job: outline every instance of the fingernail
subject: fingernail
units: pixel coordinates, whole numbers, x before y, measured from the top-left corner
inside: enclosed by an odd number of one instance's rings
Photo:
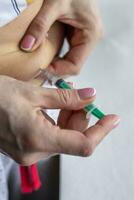
[[[121,120],[120,117],[117,116],[117,117],[114,123],[113,124],[113,128],[115,128],[119,125]]]
[[[21,48],[24,50],[31,50],[33,46],[35,43],[35,38],[31,35],[26,35],[21,43]]]
[[[79,89],[78,92],[79,95],[82,100],[87,99],[91,97],[95,96],[96,92],[95,88],[86,88],[82,89]]]

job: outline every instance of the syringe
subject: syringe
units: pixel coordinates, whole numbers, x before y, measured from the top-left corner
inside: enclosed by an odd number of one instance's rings
[[[73,89],[67,82],[62,79],[47,72],[45,72],[45,75],[52,83],[53,84],[59,88],[64,89]],[[87,119],[89,115],[92,114],[99,119],[103,118],[105,115],[101,110],[97,108],[97,106],[93,104],[88,104],[90,105],[85,106],[84,110],[87,114]]]

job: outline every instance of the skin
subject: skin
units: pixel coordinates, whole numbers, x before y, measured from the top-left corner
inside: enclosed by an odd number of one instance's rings
[[[33,20],[25,33],[20,45],[20,48],[26,51],[33,51],[39,47],[47,34],[47,32],[49,36],[49,31],[51,26],[56,20],[66,25],[66,32],[65,37],[67,39],[69,46],[69,51],[65,54],[63,58],[56,57],[53,61],[49,67],[49,71],[57,75],[65,76],[66,75],[75,75],[79,73],[82,66],[89,54],[92,50],[102,35],[102,25],[101,20],[98,9],[96,5],[95,0],[82,0],[84,1],[78,0],[44,0],[41,9]],[[29,38],[31,38],[31,45],[29,42]]]
[[[119,117],[115,115],[108,115],[91,127],[87,128],[89,121],[86,119],[85,114],[81,109],[86,105],[90,103],[95,99],[95,95],[91,97],[86,96],[86,98],[80,98],[80,90],[73,90],[51,89],[44,88],[27,83],[5,76],[0,76],[0,124],[0,149],[17,162],[22,165],[30,165],[49,156],[61,153],[82,156],[87,156],[91,155],[95,148],[101,141],[119,122]],[[53,109],[57,108],[62,110],[59,115],[57,126],[54,122],[45,112],[43,114],[42,110],[47,108]]]
[[[18,44],[28,26],[30,32],[30,27],[29,25],[34,18],[33,13],[37,16],[31,25],[34,24],[42,12],[45,8],[42,0],[39,0],[32,4],[36,10],[35,12],[29,12],[30,6],[26,12],[25,10],[15,21],[0,29],[0,45],[2,45],[0,49],[0,131],[0,150],[12,158],[17,162],[23,165],[29,165],[47,157],[62,153],[81,156],[87,156],[91,155],[95,148],[110,131],[118,125],[119,121],[119,117],[115,115],[109,115],[98,121],[94,126],[90,127],[88,126],[89,120],[86,119],[85,114],[82,110],[83,107],[95,100],[95,93],[91,95],[91,88],[82,90],[72,90],[50,89],[42,88],[31,83],[21,81],[16,79],[27,80],[27,82],[36,71],[40,60],[42,60],[41,65],[47,66],[57,52],[62,40],[54,39],[55,33],[61,33],[62,28],[55,24],[56,29],[52,29],[52,33],[48,32],[50,36],[47,41],[47,46],[45,41],[41,46],[37,48],[42,41],[42,37],[40,32],[36,33],[41,39],[40,42],[36,44],[34,51],[29,54],[18,49]],[[69,41],[73,52],[66,55],[63,61],[63,71],[60,67],[60,61],[55,61],[54,68],[49,67],[49,70],[54,69],[54,72],[61,74],[68,74],[77,73],[79,68],[85,59],[85,58],[96,42],[98,38],[98,33],[96,27],[88,29],[83,29],[79,26],[88,27],[83,19],[87,18],[87,12],[85,12],[85,18],[81,16],[78,11],[77,16],[83,21],[80,23],[76,23],[77,21],[71,19],[70,23],[78,25],[75,29],[77,34]],[[56,108],[61,109],[57,125],[42,109],[54,109]],[[76,1],[72,7],[65,0],[67,11],[71,11],[73,16],[76,6]],[[53,8],[53,4],[57,6],[56,1],[46,0],[46,3],[50,2],[45,13]],[[88,3],[87,10],[92,7],[91,11],[93,17],[90,17],[93,21],[96,25],[96,21],[93,13],[94,8]],[[77,67],[75,67],[76,60],[69,60],[73,54],[74,58],[79,57]],[[50,17],[50,22],[48,22],[48,29],[53,21]],[[71,15],[67,12],[69,14],[64,16],[65,20]],[[80,56],[80,50],[86,53]],[[22,20],[22,16],[25,16],[26,22]],[[54,17],[56,9],[53,9]],[[40,26],[43,28],[38,30],[44,30],[44,26]],[[56,7],[58,12],[60,6]],[[60,21],[63,21],[63,17],[61,17]],[[40,55],[45,59],[40,59]],[[62,4],[63,10],[66,11]],[[40,4],[43,7],[40,9]],[[45,49],[46,54],[43,53]],[[85,7],[81,7],[83,10]],[[33,64],[37,62],[35,66]],[[37,15],[39,9],[40,11]],[[78,39],[80,35],[80,40]],[[76,52],[78,53],[76,57]],[[10,76],[15,78],[8,77]]]
[[[25,81],[31,81],[40,71],[40,69],[46,69],[52,60],[59,51],[63,43],[64,27],[61,23],[57,22],[53,25],[49,31],[49,35],[45,41],[40,46],[40,47],[33,52],[27,53],[23,51],[20,50],[18,44],[29,25],[32,21],[40,9],[42,2],[42,0],[37,0],[39,1],[36,1],[32,4],[26,9],[14,20],[4,26],[0,28],[0,74],[10,76],[17,79]],[[40,86],[41,81],[38,83]]]

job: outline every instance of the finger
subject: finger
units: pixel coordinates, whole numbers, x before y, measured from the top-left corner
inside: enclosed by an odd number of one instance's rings
[[[111,130],[117,127],[120,121],[120,118],[118,116],[114,115],[107,115],[107,116],[98,121],[95,125],[91,127],[87,130],[84,133],[86,137],[87,137],[89,142],[89,146],[88,147],[86,151],[85,149],[85,155],[87,155],[87,156],[91,154],[92,154],[92,153],[96,147],[103,139]]]
[[[88,104],[92,103],[95,99],[96,95],[96,90],[93,88],[87,88],[75,90],[76,89],[55,89],[45,88],[26,83],[22,83],[24,84],[21,84],[24,97],[28,100],[28,105],[30,101],[31,106],[35,108],[36,109],[40,108],[39,107],[43,109],[62,109],[75,110],[79,110],[83,108]]]
[[[49,65],[48,70],[49,72],[56,75],[63,76],[68,75],[66,76],[73,75],[78,75],[82,66],[87,58],[89,53],[89,48],[87,44],[82,44],[84,45],[79,45],[71,48],[69,52],[62,58],[60,58],[53,62]]]
[[[55,22],[59,15],[58,10],[59,10],[58,8],[59,6],[56,1],[47,1],[49,2],[44,1],[44,3],[40,11],[34,19],[30,25],[23,38],[21,42],[20,47],[23,50],[28,51],[32,51],[39,47],[39,46],[42,42],[47,36],[49,30],[52,24]]]
[[[65,128],[67,123],[68,123],[68,121],[71,116],[73,112],[74,111],[68,110],[61,110],[58,117],[57,124],[59,126],[61,127],[59,128]],[[72,89],[74,87],[74,83],[72,82],[67,82],[70,86]]]
[[[97,41],[97,39],[93,36],[91,35],[94,33],[87,32],[87,34],[85,30],[82,30],[75,32],[69,42],[70,44],[70,49],[64,57],[54,60],[48,68],[48,71],[52,73],[60,76],[67,75],[75,75],[79,74],[81,68],[85,61],[89,55],[91,51],[94,47]]]
[[[56,133],[57,139],[57,146],[55,151],[57,150],[58,153],[71,154],[71,155],[88,156],[92,154],[95,148],[106,135],[114,128],[119,124],[119,117],[115,115],[108,115],[110,116],[106,116],[103,120],[101,120],[94,126],[88,129],[85,133],[85,135],[77,131],[70,130],[66,130],[58,129]]]
[[[65,128],[67,129],[76,130],[82,132],[84,132],[88,126],[89,124],[90,118],[87,119],[86,116],[86,112],[83,110],[75,111],[61,110],[61,111],[58,118],[58,126],[59,124],[60,128],[65,129]]]
[[[96,91],[94,88],[86,88],[77,90],[71,89],[55,89],[41,88],[40,91],[40,95],[38,92],[38,105],[36,106],[39,106],[43,108],[58,109],[76,110],[81,110],[79,109],[84,108],[84,106],[90,103],[95,99]]]
[[[71,110],[61,110],[59,114],[58,120],[57,121],[57,125],[61,127],[59,128],[65,129],[69,119],[72,115],[73,111]]]
[[[82,132],[84,132],[87,128],[89,124],[90,118],[87,119],[86,116],[86,112],[84,110],[80,110],[78,111],[74,111],[72,115],[68,120],[68,122],[66,128],[72,130],[76,130]]]

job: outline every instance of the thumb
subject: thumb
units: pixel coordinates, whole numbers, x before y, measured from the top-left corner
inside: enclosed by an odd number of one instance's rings
[[[32,22],[28,28],[21,42],[20,47],[22,50],[27,51],[32,51],[38,48],[39,46],[48,34],[47,34],[51,26],[56,20],[58,17],[58,12],[57,3],[54,3],[54,0],[53,3],[50,1],[52,3],[48,3],[45,1],[42,7],[39,12],[33,20]]]
[[[41,88],[41,97],[38,103],[38,107],[39,106],[43,108],[56,109],[63,109],[74,110],[78,110],[83,108],[88,104],[89,104],[95,99],[96,91],[94,88],[86,88],[77,90],[65,89],[55,89]]]

